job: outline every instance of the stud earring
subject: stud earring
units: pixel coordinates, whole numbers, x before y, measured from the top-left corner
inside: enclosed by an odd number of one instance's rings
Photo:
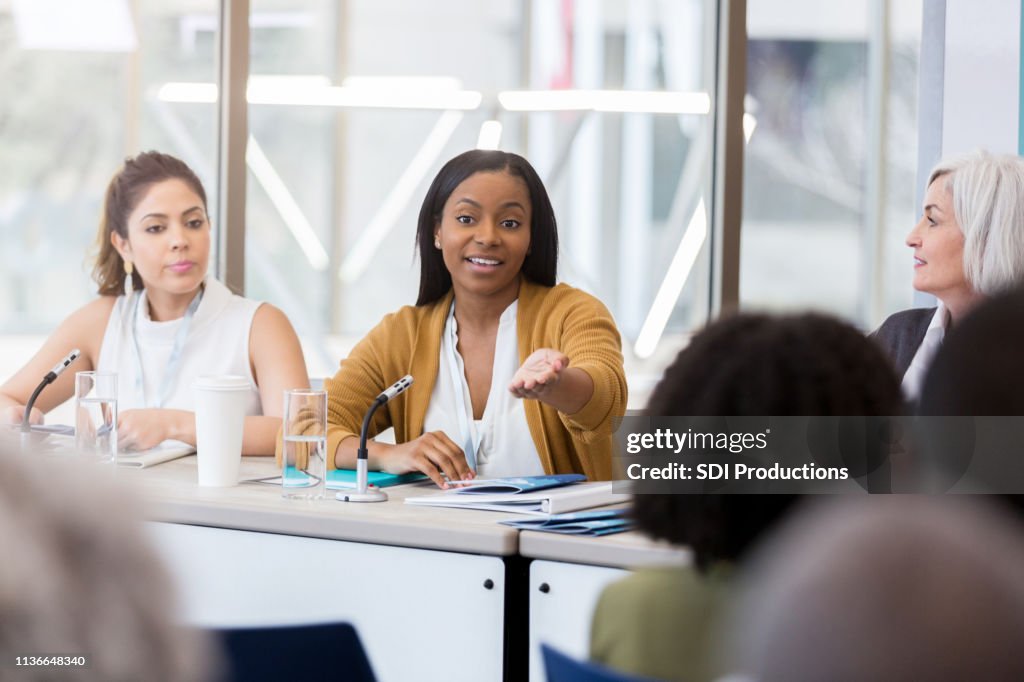
[[[438,238],[435,238],[434,243],[434,247],[437,249],[441,249],[441,244]]]
[[[133,274],[133,266],[132,262],[126,260],[124,263],[125,274],[124,287],[124,293],[125,297],[129,297],[133,294],[134,290],[132,272]]]

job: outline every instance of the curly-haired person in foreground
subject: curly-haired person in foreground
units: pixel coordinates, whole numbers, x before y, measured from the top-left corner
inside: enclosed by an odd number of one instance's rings
[[[697,682],[716,678],[721,671],[712,657],[715,624],[731,587],[731,574],[751,546],[794,505],[794,495],[753,495],[637,494],[634,499],[634,515],[638,528],[650,536],[693,550],[693,567],[644,568],[605,589],[596,607],[591,634],[591,658],[625,672],[663,679]],[[695,336],[666,371],[647,405],[647,416],[797,416],[896,415],[901,409],[900,385],[882,351],[850,325],[820,314],[781,316],[740,314],[717,321]]]

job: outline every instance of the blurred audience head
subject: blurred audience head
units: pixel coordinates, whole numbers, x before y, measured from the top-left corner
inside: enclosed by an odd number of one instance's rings
[[[727,656],[735,670],[761,682],[860,681],[886,682],[984,680],[1024,680],[1024,528],[1003,509],[982,498],[907,496],[876,496],[823,501],[806,506],[751,558],[727,632],[733,641]]]
[[[7,666],[15,656],[29,654],[86,655],[87,668],[18,668],[17,680],[83,680],[100,682],[207,680],[211,662],[207,641],[199,633],[174,625],[177,612],[170,578],[144,536],[141,512],[115,483],[65,458],[48,460],[0,451],[0,543],[4,557],[0,571],[0,655]]]
[[[924,415],[960,415],[971,416],[1024,415],[1024,396],[1018,378],[1024,375],[1024,314],[1024,289],[1019,288],[1002,294],[983,302],[949,332],[930,367],[923,386],[919,412]]]
[[[680,352],[655,389],[645,412],[651,416],[801,416],[898,415],[901,409],[900,385],[882,351],[854,328],[831,317],[817,314],[778,316],[759,314],[738,314],[720,319],[695,336],[687,347]],[[693,548],[697,567],[703,570],[717,561],[734,561],[795,502],[792,495],[669,495],[637,494],[634,499],[634,513],[638,527],[651,536]]]
[[[919,460],[928,464],[930,489],[941,493],[957,485],[1012,494],[1006,499],[1020,511],[1024,511],[1024,481],[1018,445],[1024,437],[1024,393],[1020,389],[1019,379],[1024,371],[1024,289],[1018,288],[985,300],[948,332],[925,377],[914,433]]]

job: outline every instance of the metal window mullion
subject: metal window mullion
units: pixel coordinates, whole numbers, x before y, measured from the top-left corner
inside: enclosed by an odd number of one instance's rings
[[[711,253],[711,288],[710,313],[713,318],[726,311],[739,307],[740,234],[742,217],[744,138],[742,126],[746,88],[747,39],[746,30],[746,0],[720,0],[718,4],[718,37],[715,91],[715,147],[713,157],[713,187]]]
[[[943,109],[945,74],[946,14],[946,0],[924,0],[922,10],[922,22],[918,74],[918,112],[917,119],[918,141],[917,167],[915,193],[915,207],[922,206],[928,177],[931,169],[942,157],[944,114]],[[928,307],[936,305],[937,300],[933,295],[917,291],[913,291],[913,307]],[[939,106],[923,106],[924,102],[939,103]]]
[[[245,276],[246,153],[248,134],[246,93],[249,69],[249,0],[221,0],[218,48],[218,93],[217,176],[218,206],[215,275],[237,294],[245,294]]]
[[[886,163],[890,45],[888,0],[872,0],[869,25],[868,94],[868,109],[866,157],[863,259],[861,271],[863,292],[861,317],[867,328],[873,328],[879,324],[884,311],[885,231],[887,220]]]
[[[327,270],[329,323],[328,332],[332,334],[341,334],[343,330],[346,294],[338,285],[337,274],[352,240],[346,238],[350,227],[346,210],[347,202],[347,179],[349,171],[349,135],[351,131],[349,112],[340,107],[333,117],[333,157],[331,161],[333,172],[331,210],[333,228],[329,236],[330,262]],[[334,82],[341,83],[349,73],[349,54],[352,40],[351,23],[352,10],[350,0],[341,0],[335,4],[335,19]]]

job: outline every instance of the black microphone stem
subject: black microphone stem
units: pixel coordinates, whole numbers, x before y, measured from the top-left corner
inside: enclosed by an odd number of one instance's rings
[[[386,398],[378,397],[371,406],[364,417],[361,430],[360,437],[359,447],[357,451],[357,460],[368,460],[368,455],[367,442],[369,426],[375,411],[386,402]]]
[[[55,379],[56,375],[52,372],[49,372],[35,389],[26,405],[21,429],[24,433],[30,431],[30,415],[36,401],[41,391]]]

